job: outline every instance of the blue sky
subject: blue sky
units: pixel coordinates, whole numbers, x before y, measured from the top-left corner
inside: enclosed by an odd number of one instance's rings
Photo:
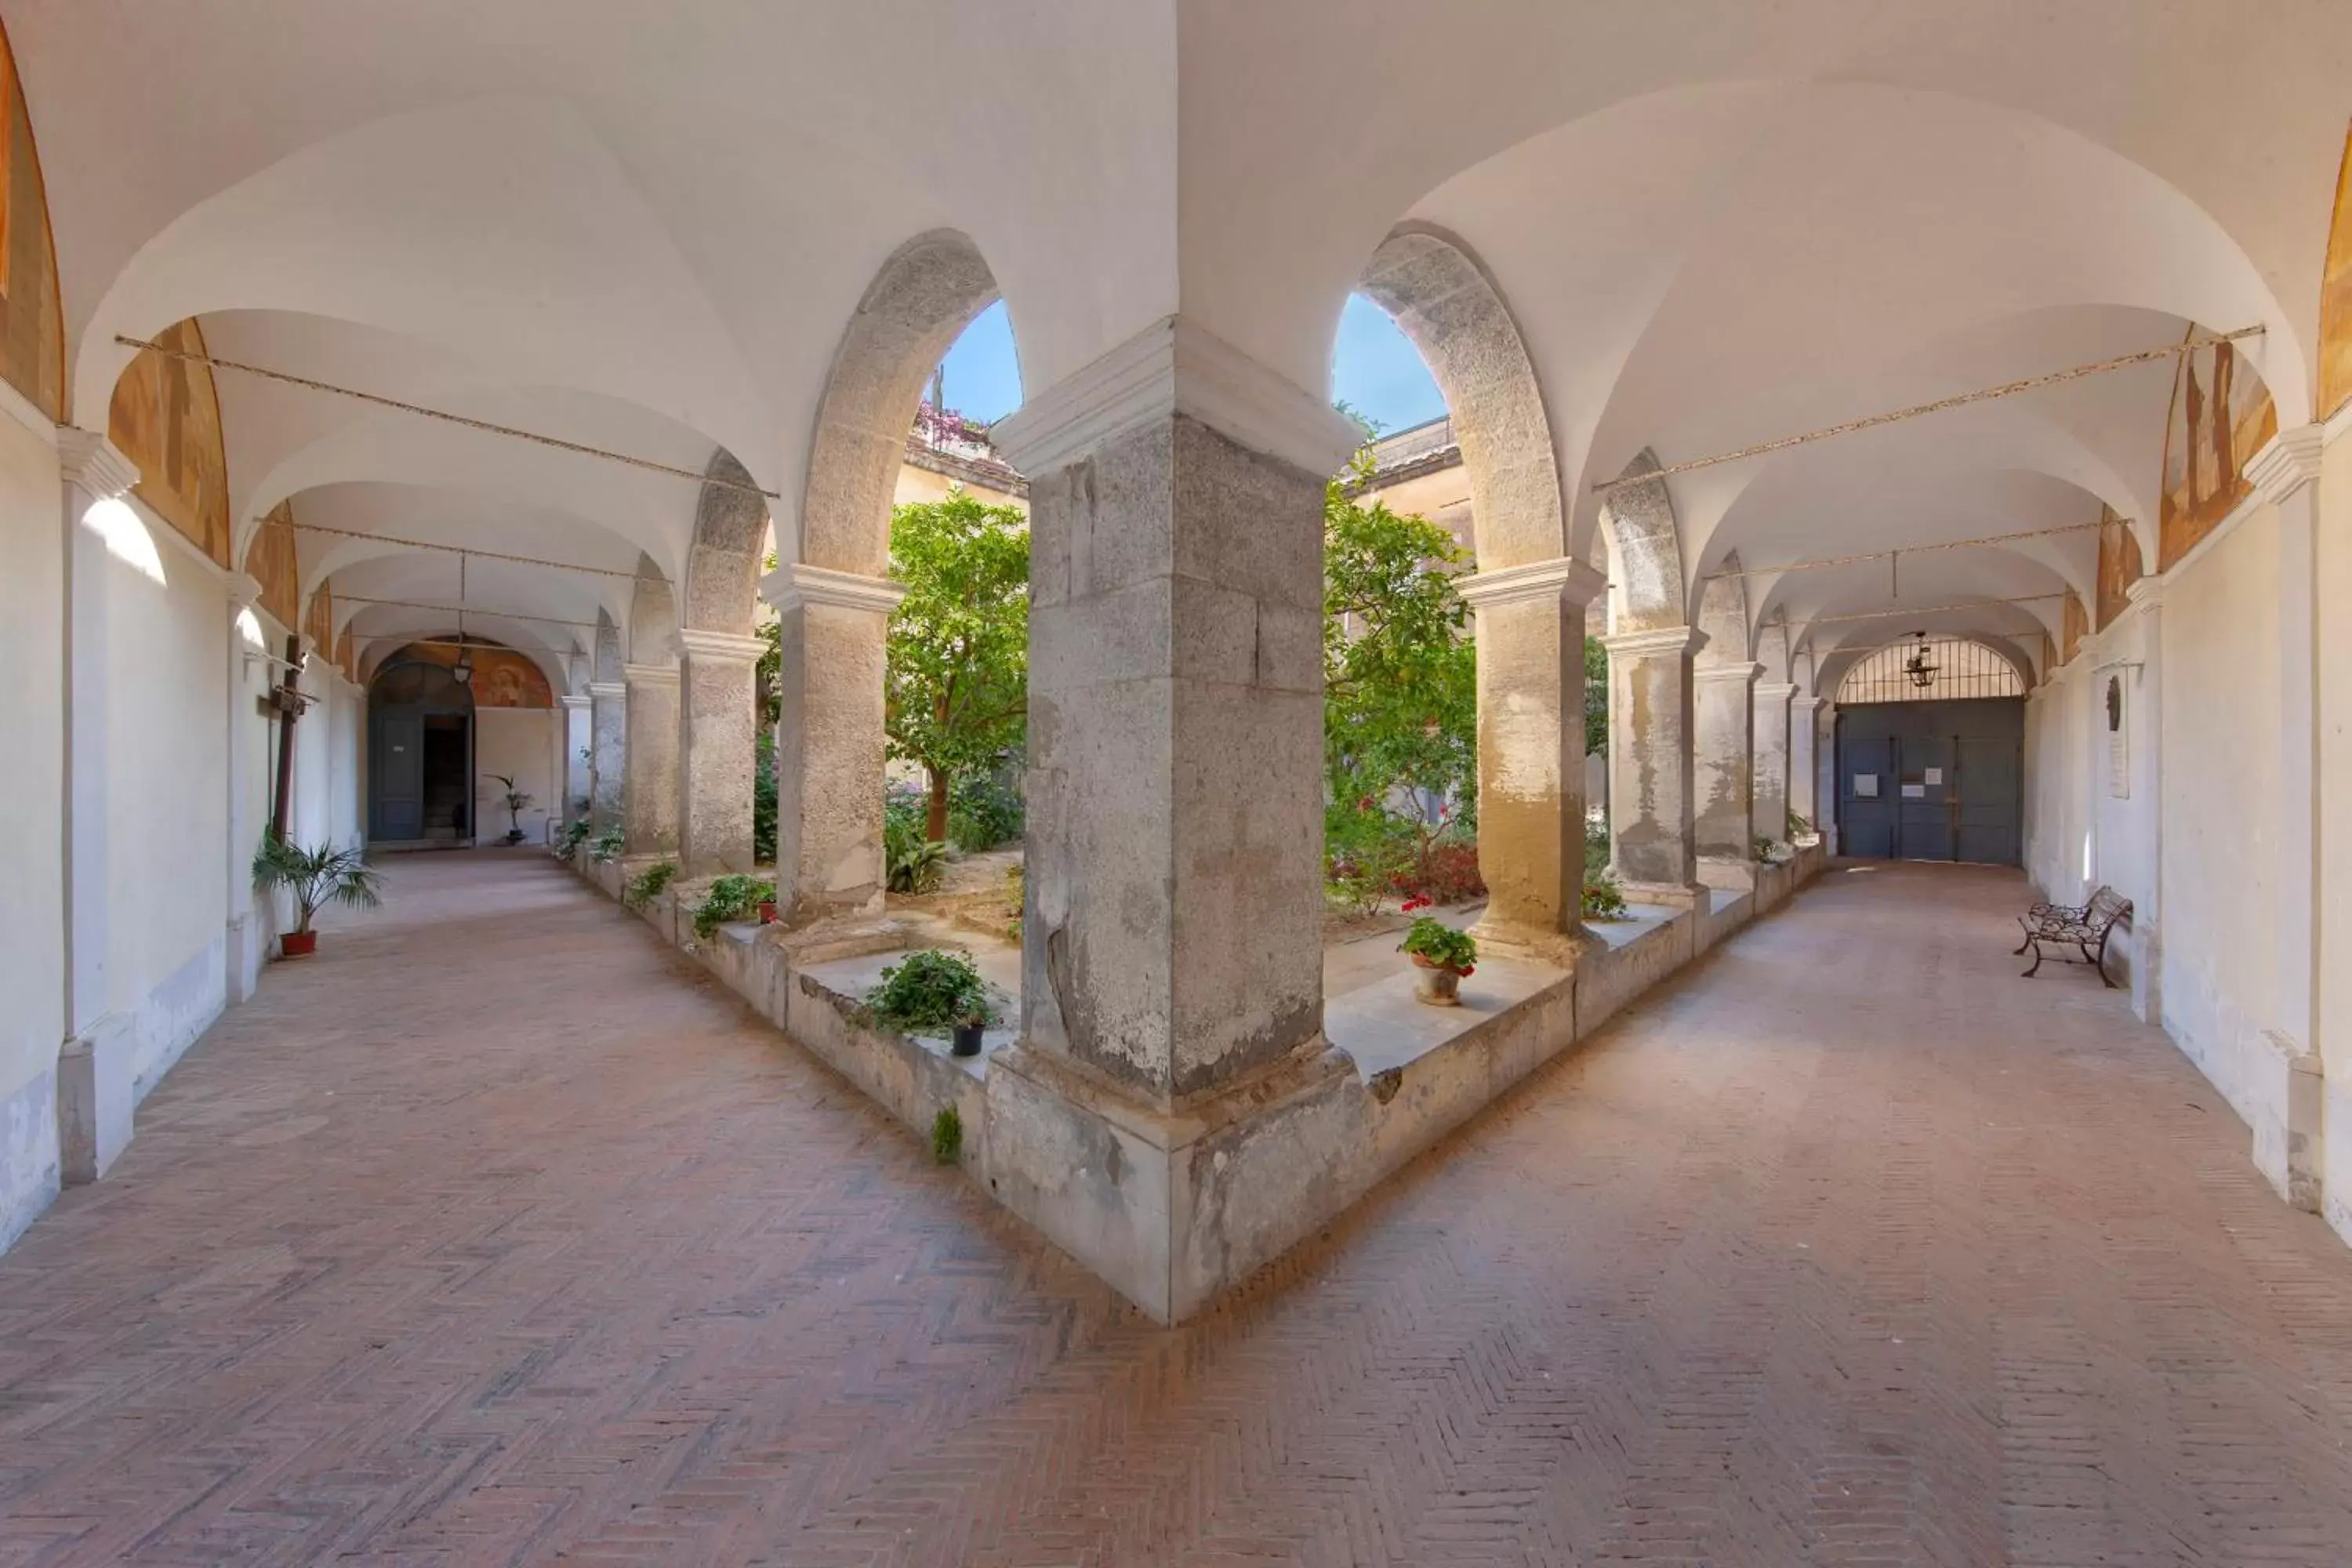
[[[1444,401],[1418,353],[1387,314],[1361,296],[1350,296],[1343,311],[1334,352],[1333,393],[1391,433],[1439,416],[1445,412]],[[946,404],[974,419],[991,423],[1018,407],[1023,395],[1007,311],[1000,301],[976,318],[944,357]]]

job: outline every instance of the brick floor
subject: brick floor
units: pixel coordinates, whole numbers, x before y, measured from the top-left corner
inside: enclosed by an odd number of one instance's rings
[[[2342,1563],[2352,1554],[2352,1253],[2273,1199],[2246,1163],[2244,1129],[2176,1052],[2076,968],[2020,981],[2004,925],[2021,884],[2000,874],[1907,868],[1832,875],[1483,1118],[1213,1317],[1173,1332],[1146,1324],[628,920],[540,860],[480,854],[399,862],[392,906],[269,976],[142,1108],[138,1142],[108,1183],[68,1194],[0,1264],[0,1563]]]

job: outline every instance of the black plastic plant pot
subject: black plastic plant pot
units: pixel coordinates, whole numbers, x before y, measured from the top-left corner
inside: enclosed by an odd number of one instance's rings
[[[975,1057],[982,1053],[983,1039],[983,1026],[977,1025],[956,1024],[951,1026],[951,1054],[957,1057]]]

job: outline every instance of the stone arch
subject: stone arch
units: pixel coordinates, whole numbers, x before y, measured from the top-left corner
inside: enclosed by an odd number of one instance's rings
[[[630,606],[626,654],[628,663],[648,665],[675,662],[677,636],[679,626],[674,589],[650,557],[641,557]]]
[[[887,573],[891,508],[898,475],[924,384],[940,360],[968,324],[999,296],[997,282],[974,242],[958,231],[934,230],[910,239],[885,261],[850,319],[829,373],[810,455],[807,477],[789,557],[806,565],[877,579]]]
[[[618,683],[624,679],[624,660],[622,630],[610,611],[600,607],[597,614],[592,660],[591,679],[597,683]]]
[[[1471,491],[1478,569],[1486,572],[1552,561],[1570,555],[1558,465],[1542,392],[1519,329],[1487,270],[1460,237],[1429,224],[1412,222],[1396,227],[1370,257],[1357,288],[1393,318],[1422,356],[1446,400]]]
[[[1737,551],[1727,553],[1717,574],[1705,577],[1698,585],[1696,625],[1708,639],[1698,654],[1698,662],[1706,665],[1751,663],[1755,658],[1746,581]]]
[[[1656,630],[1689,625],[1679,534],[1671,496],[1655,452],[1645,447],[1620,471],[1619,479],[1660,475],[1649,482],[1623,484],[1611,490],[1598,511],[1598,525],[1608,545],[1612,564],[1612,624],[1622,632]]]
[[[693,629],[748,635],[751,631],[756,607],[756,589],[770,524],[769,511],[748,470],[730,452],[721,447],[712,457],[700,491],[684,579],[684,603],[679,611],[680,625]]]

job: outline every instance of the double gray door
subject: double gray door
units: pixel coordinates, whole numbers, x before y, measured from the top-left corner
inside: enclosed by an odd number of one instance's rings
[[[1838,818],[1842,853],[1855,857],[2018,865],[2021,855],[2023,700],[2014,698],[1857,705],[1839,709],[1837,737]]]

